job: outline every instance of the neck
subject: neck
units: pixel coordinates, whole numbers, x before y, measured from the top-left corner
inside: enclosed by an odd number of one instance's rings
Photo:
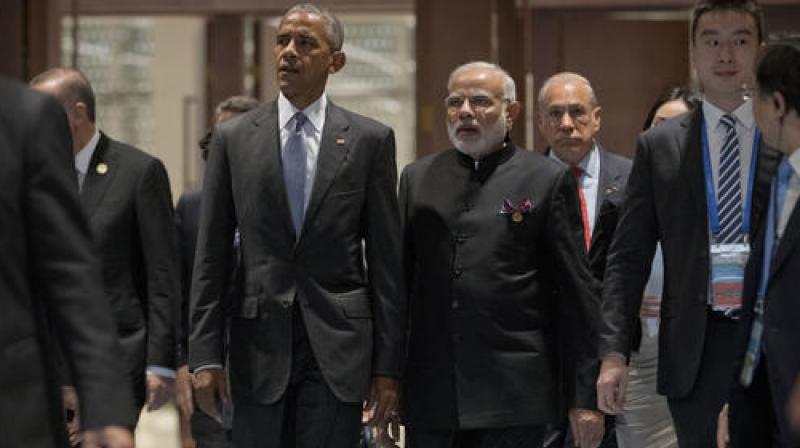
[[[731,113],[741,106],[744,102],[744,100],[740,94],[732,95],[728,95],[724,96],[718,95],[710,95],[706,94],[705,98],[708,102],[727,113]]]
[[[75,157],[78,153],[91,139],[94,136],[96,128],[94,124],[90,124],[88,125],[74,130],[73,137],[73,154]]]

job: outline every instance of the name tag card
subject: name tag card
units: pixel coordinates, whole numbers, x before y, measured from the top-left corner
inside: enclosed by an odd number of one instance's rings
[[[711,249],[711,291],[710,304],[712,309],[734,317],[741,307],[742,303],[742,292],[745,267],[750,253],[749,244],[712,244]]]

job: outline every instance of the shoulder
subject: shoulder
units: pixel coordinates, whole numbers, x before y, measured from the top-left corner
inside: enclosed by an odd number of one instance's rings
[[[421,173],[427,172],[433,165],[436,165],[443,161],[449,161],[449,159],[455,159],[457,151],[454,147],[431,154],[425,156],[405,166],[403,170],[403,177],[412,177],[417,176]],[[456,160],[452,160],[451,163],[456,163]]]
[[[393,132],[390,127],[376,120],[338,106],[332,102],[329,102],[326,120],[331,119],[342,118],[351,126],[353,131],[361,134],[381,136],[385,136]]]
[[[600,157],[601,163],[600,170],[608,169],[607,168],[615,172],[620,172],[626,175],[631,169],[633,161],[630,159],[609,151],[598,144],[598,148],[600,152]]]
[[[109,157],[113,156],[118,160],[120,164],[126,168],[134,170],[146,170],[152,167],[164,167],[160,159],[140,149],[133,146],[113,139],[105,134],[101,134],[101,142],[105,138],[107,147],[106,151]]]
[[[516,161],[517,164],[528,170],[533,170],[538,175],[556,178],[565,171],[564,167],[540,152],[520,147],[515,147],[515,153],[512,160]]]
[[[699,130],[701,122],[701,113],[699,109],[694,111],[685,113],[669,119],[656,126],[645,131],[640,134],[640,139],[647,142],[670,143],[678,141],[687,136],[693,135],[695,131]]]

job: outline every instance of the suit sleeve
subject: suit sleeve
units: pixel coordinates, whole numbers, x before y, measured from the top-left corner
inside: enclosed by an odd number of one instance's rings
[[[653,175],[651,171],[650,143],[647,139],[647,133],[639,136],[637,147],[637,154],[629,177],[620,219],[609,252],[603,289],[602,302],[603,323],[600,336],[600,357],[615,352],[628,356],[641,305],[644,287],[649,276],[653,257],[656,249],[658,230],[652,185]]]
[[[191,267],[190,258],[188,255],[188,247],[189,242],[184,230],[185,222],[186,195],[184,194],[179,199],[175,211],[175,225],[178,248],[181,280],[181,290],[179,311],[180,313],[179,317],[176,321],[178,325],[176,349],[176,366],[180,367],[186,364],[187,360],[187,342],[188,323],[187,321],[189,309],[189,290],[191,282]]]
[[[121,369],[120,351],[110,305],[102,293],[100,269],[93,252],[89,227],[78,197],[71,155],[71,140],[62,107],[54,101],[47,100],[42,109],[36,109],[24,146],[26,194],[25,212],[31,281],[37,288],[37,297],[44,302],[56,336],[63,348],[66,361],[71,370],[80,399],[82,426],[87,429],[111,425],[133,426],[136,418],[127,411],[134,407],[129,388],[120,386],[125,375]]]
[[[389,130],[380,142],[369,177],[367,188],[367,201],[364,212],[366,221],[365,236],[366,254],[374,320],[373,357],[373,375],[379,375],[400,378],[403,372],[405,355],[406,309],[406,296],[401,272],[401,235],[399,211],[397,197],[397,172],[395,158],[395,141],[393,131]]]
[[[189,325],[189,356],[188,363],[191,370],[208,365],[224,365],[224,320],[225,316],[223,302],[228,277],[231,271],[232,247],[236,225],[231,182],[230,169],[227,156],[226,141],[227,128],[221,126],[213,134],[205,175],[202,197],[198,230],[198,235],[192,279]]]
[[[148,325],[147,338],[147,365],[174,368],[176,361],[175,349],[178,311],[180,303],[180,280],[172,203],[169,181],[165,168],[159,160],[154,159],[149,164],[137,187],[136,198],[136,210],[139,232],[140,244],[146,276]]]
[[[579,199],[574,178],[565,171],[560,175],[552,193],[550,201],[547,242],[557,264],[555,268],[556,279],[560,293],[558,299],[559,315],[567,317],[566,330],[560,333],[571,335],[562,343],[564,356],[570,357],[565,364],[568,368],[564,377],[568,408],[596,409],[596,395],[595,382],[599,367],[597,355],[597,329],[600,319],[599,286],[588,265],[588,261],[578,244],[584,241]]]

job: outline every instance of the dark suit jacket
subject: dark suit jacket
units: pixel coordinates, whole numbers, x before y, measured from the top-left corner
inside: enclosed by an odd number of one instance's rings
[[[54,376],[50,347],[53,338],[63,344],[81,401],[81,422],[84,427],[133,424],[126,412],[133,398],[127,392],[117,357],[118,349],[109,305],[102,295],[96,260],[91,250],[89,227],[80,206],[72,159],[71,138],[62,107],[54,100],[7,81],[0,80],[0,102],[8,106],[0,109],[0,256],[0,410],[3,446],[34,448],[66,446],[59,385]],[[44,312],[54,323],[55,334],[45,325]]]
[[[582,370],[597,364],[594,356],[596,315],[592,276],[577,244],[583,241],[577,193],[574,178],[542,155],[509,146],[484,158],[476,172],[473,160],[453,149],[426,157],[408,166],[402,174],[400,190],[401,214],[404,224],[404,262],[410,293],[409,357],[404,388],[404,418],[409,425],[433,428],[481,428],[541,424],[559,419],[558,351],[555,347],[555,334],[565,324],[573,335],[568,353],[575,355]],[[594,408],[594,375],[579,376],[570,406]],[[499,213],[506,198],[516,206],[529,199],[533,208],[516,223],[510,214]],[[565,293],[560,300],[553,293],[557,284]]]
[[[796,204],[788,222],[783,236],[775,249],[775,255],[770,268],[766,292],[763,340],[764,355],[762,359],[766,359],[767,378],[769,382],[771,397],[764,397],[772,402],[783,436],[793,432],[788,428],[785,410],[792,387],[800,372],[800,354],[797,345],[800,340],[800,303],[798,299],[798,277],[800,273],[800,207]],[[739,376],[746,351],[754,318],[754,309],[762,274],[762,266],[764,254],[764,239],[766,231],[766,211],[753,243],[752,252],[746,269],[744,288],[744,299],[737,339],[737,356],[734,370],[733,387],[734,394],[746,392],[739,383]],[[766,203],[763,210],[767,210]]]
[[[126,370],[134,385],[134,395],[140,408],[144,401],[144,382],[145,366],[150,365],[175,368],[175,361],[177,308],[180,302],[179,272],[172,202],[168,177],[163,165],[159,160],[135,148],[113,140],[102,134],[100,140],[93,154],[81,192],[81,198],[92,228],[95,246],[101,260],[103,285],[117,324]]]
[[[627,186],[624,206],[609,254],[603,293],[604,328],[601,337],[601,356],[613,351],[629,355],[631,336],[637,321],[644,287],[649,275],[656,244],[660,239],[664,258],[665,275],[661,311],[658,392],[672,398],[679,398],[688,394],[694,383],[700,364],[706,327],[709,266],[709,232],[702,159],[701,132],[701,108],[693,112],[675,118],[640,135],[637,144],[637,152]],[[752,223],[758,223],[765,207],[771,178],[777,166],[778,153],[762,144],[759,149],[753,197]]]
[[[270,102],[251,112],[221,124],[214,132],[205,178],[192,290],[189,368],[222,363],[224,334],[221,330],[225,281],[230,271],[234,229],[240,230],[244,297],[233,305],[230,333],[230,377],[233,399],[272,404],[281,397],[290,379],[293,305],[300,307],[315,358],[328,385],[342,402],[360,402],[366,398],[369,379],[374,375],[399,377],[403,371],[405,323],[405,300],[400,274],[400,229],[396,195],[395,142],[391,128],[328,103],[313,188],[299,241],[293,229],[281,166],[277,102]]]

